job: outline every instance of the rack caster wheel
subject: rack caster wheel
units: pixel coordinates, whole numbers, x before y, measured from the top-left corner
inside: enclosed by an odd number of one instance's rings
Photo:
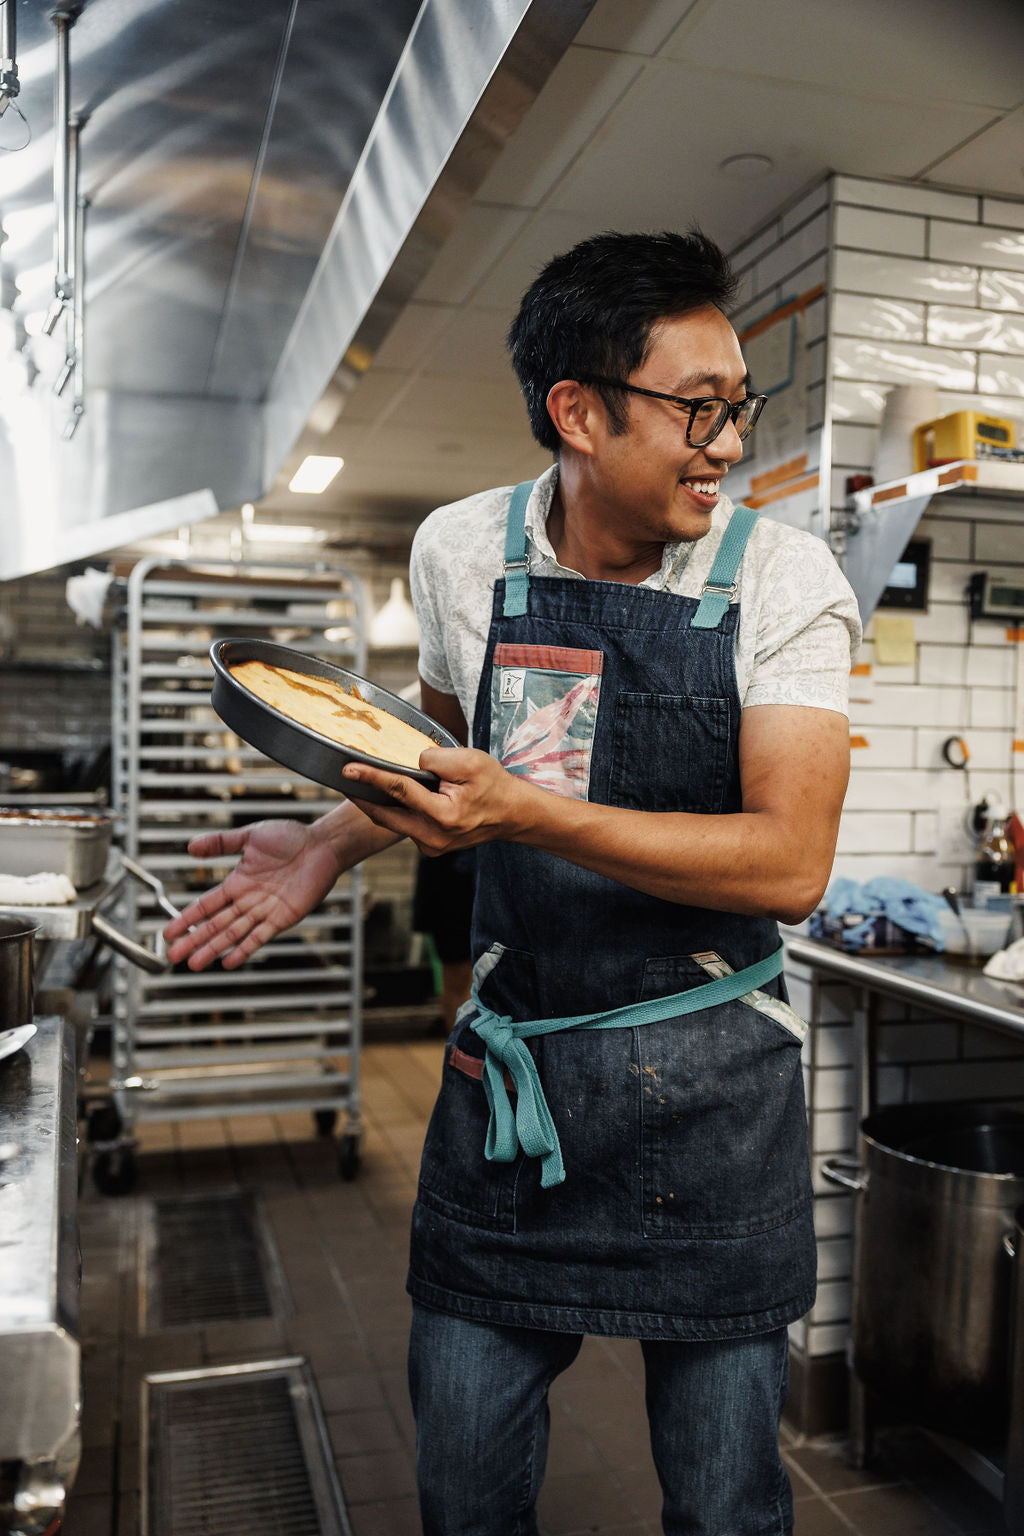
[[[327,1137],[332,1135],[335,1129],[337,1120],[337,1111],[332,1109],[320,1109],[313,1112],[317,1135],[321,1137]]]
[[[120,1113],[112,1103],[95,1107],[88,1114],[86,1126],[87,1139],[89,1143],[103,1143],[116,1142],[121,1135],[123,1124]]]
[[[137,1175],[137,1162],[134,1152],[129,1148],[117,1148],[96,1154],[92,1168],[93,1183],[100,1193],[109,1196],[117,1196],[129,1193],[136,1183]]]
[[[346,1182],[352,1182],[356,1177],[360,1166],[359,1141],[356,1135],[349,1133],[342,1137],[338,1145],[338,1166],[341,1179]]]

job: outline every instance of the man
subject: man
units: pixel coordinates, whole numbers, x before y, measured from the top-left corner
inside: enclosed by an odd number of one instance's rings
[[[472,748],[422,754],[442,782],[436,795],[398,774],[352,765],[349,776],[387,789],[394,805],[347,804],[308,829],[273,823],[195,840],[197,856],[241,850],[238,869],[167,928],[171,959],[233,966],[322,898],[340,870],[406,834],[426,853],[477,847],[473,997],[453,1035],[423,1157],[408,1286],[415,1302],[409,1372],[418,1425],[420,1498],[426,1536],[502,1536],[536,1531],[534,1508],[547,1450],[547,1389],[589,1332],[642,1339],[653,1453],[662,1484],[665,1532],[731,1536],[791,1530],[791,1498],[776,1439],[787,1374],[787,1325],[812,1305],[815,1261],[800,1053],[803,1026],[783,1001],[776,920],[800,921],[814,908],[828,880],[849,766],[845,686],[858,625],[853,597],[823,541],[732,508],[720,488],[764,402],[751,392],[738,341],[723,312],[734,287],[724,256],[700,233],[596,236],[549,263],[526,294],[509,338],[535,435],[557,461],[533,486],[487,492],[433,513],[415,536],[410,575],[421,628],[422,707]]]

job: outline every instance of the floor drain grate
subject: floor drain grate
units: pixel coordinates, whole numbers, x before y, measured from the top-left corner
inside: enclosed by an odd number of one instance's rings
[[[142,1260],[145,1330],[273,1317],[290,1310],[280,1260],[261,1207],[253,1195],[243,1190],[193,1196],[157,1198],[150,1203],[143,1229],[144,1237]]]
[[[192,1372],[154,1374],[144,1379],[143,1536],[290,1536],[352,1536],[333,1465],[320,1406],[306,1361],[297,1358]]]

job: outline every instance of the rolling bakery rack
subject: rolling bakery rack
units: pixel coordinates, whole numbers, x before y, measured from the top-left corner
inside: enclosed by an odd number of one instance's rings
[[[229,731],[210,708],[211,642],[230,635],[275,639],[363,674],[365,670],[364,598],[358,578],[340,569],[209,561],[197,563],[148,559],[132,568],[115,631],[113,653],[114,801],[128,854],[162,881],[170,900],[180,909],[221,879],[236,860],[231,855],[197,864],[186,851],[189,839],[202,831],[232,829],[268,816],[312,820],[337,805],[341,798],[252,750]],[[343,876],[320,907],[232,972],[215,966],[197,975],[180,966],[152,976],[118,960],[114,985],[111,1101],[90,1125],[96,1183],[110,1194],[130,1188],[136,1178],[131,1133],[136,1123],[306,1111],[319,1134],[334,1134],[344,1113],[337,1146],[341,1177],[354,1178],[360,1161],[359,1075],[362,987],[362,885],[358,868]],[[132,883],[125,891],[122,919],[129,931],[151,944],[166,921],[151,892]]]

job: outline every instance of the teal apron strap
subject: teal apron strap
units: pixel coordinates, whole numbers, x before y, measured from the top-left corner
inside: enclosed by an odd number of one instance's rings
[[[736,506],[721,542],[710,572],[704,584],[698,608],[691,622],[691,628],[716,629],[727,611],[736,589],[736,578],[750,533],[759,514],[756,510],[745,506]]]
[[[484,1156],[490,1161],[511,1162],[521,1148],[527,1156],[541,1158],[541,1186],[547,1188],[564,1181],[565,1173],[558,1137],[531,1054],[523,1042],[528,1038],[561,1031],[636,1027],[684,1015],[740,998],[781,973],[783,966],[783,948],[781,943],[776,951],[749,967],[680,993],[603,1012],[514,1023],[509,1016],[499,1016],[482,1006],[474,986],[471,996],[481,1015],[469,1026],[487,1046],[482,1080],[490,1114]],[[507,1068],[518,1097],[514,1115],[508,1096],[504,1075]]]
[[[504,563],[505,590],[503,613],[504,617],[518,617],[527,614],[530,562],[526,548],[525,518],[527,505],[534,481],[526,481],[517,485],[512,494],[507,515]]]

